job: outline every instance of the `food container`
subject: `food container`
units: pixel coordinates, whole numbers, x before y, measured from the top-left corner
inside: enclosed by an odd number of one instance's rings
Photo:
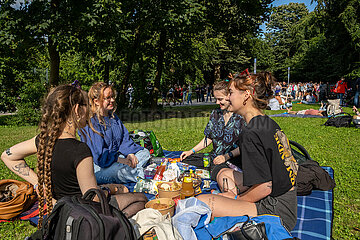
[[[158,190],[159,198],[169,198],[174,200],[180,197],[181,188],[181,184],[174,182],[164,182],[157,185]]]
[[[156,169],[145,169],[144,171],[144,175],[145,179],[153,179],[156,172]]]
[[[154,199],[150,201],[145,204],[145,208],[152,208],[157,210],[163,215],[167,215],[165,214],[170,213],[170,216],[174,216],[175,204],[174,200],[173,200],[169,198],[157,198],[159,199]]]

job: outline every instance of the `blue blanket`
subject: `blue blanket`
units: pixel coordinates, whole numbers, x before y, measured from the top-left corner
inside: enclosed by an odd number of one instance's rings
[[[333,191],[323,191],[313,190],[311,194],[307,196],[298,196],[298,214],[297,223],[291,234],[295,237],[308,240],[314,240],[331,239],[333,216]],[[22,220],[28,220],[36,226],[38,219],[37,213],[34,217],[35,211],[38,211],[36,205],[33,208],[20,216],[25,218]],[[165,156],[169,158],[178,158],[183,151],[164,151]],[[333,179],[334,172],[331,167],[323,167],[330,175]],[[133,190],[135,183],[126,184],[131,192]],[[211,182],[211,188],[217,188],[216,182]],[[155,195],[146,194],[149,199],[153,199]]]
[[[294,237],[297,237],[301,239],[312,240],[331,239],[332,230],[333,214],[333,191],[327,191],[313,190],[311,194],[306,196],[298,196],[298,210],[297,223],[295,227],[291,233]],[[182,152],[180,151],[164,151],[165,156],[171,158],[175,158],[179,157]],[[334,175],[334,170],[330,167],[323,167],[330,175],[333,179]]]

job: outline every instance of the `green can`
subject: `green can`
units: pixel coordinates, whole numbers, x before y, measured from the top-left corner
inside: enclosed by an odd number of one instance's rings
[[[203,157],[203,163],[204,167],[209,167],[210,159],[209,154],[207,153],[205,153]]]

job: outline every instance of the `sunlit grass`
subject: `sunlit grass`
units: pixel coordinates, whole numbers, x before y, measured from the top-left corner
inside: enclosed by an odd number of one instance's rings
[[[319,118],[273,118],[282,128],[289,138],[303,145],[308,151],[313,159],[317,160],[322,166],[331,166],[335,172],[336,187],[334,191],[334,214],[333,237],[336,239],[360,239],[360,233],[354,230],[353,227],[360,227],[360,166],[360,154],[359,150],[360,138],[360,129],[350,128],[338,128],[321,126],[327,119]],[[142,122],[125,122],[125,126],[130,130],[138,129],[153,130],[164,149],[169,150],[186,150],[190,149],[202,139],[204,129],[208,121],[208,117],[190,117],[173,118]],[[18,127],[0,126],[0,148],[3,150],[19,142],[33,137],[36,133],[36,127]],[[0,233],[1,239],[23,239],[36,229],[26,222],[17,221],[12,223],[0,223]],[[0,175],[1,179],[11,178],[18,179],[18,177],[8,170],[2,162],[0,164]],[[294,110],[299,110],[311,107],[317,109],[318,105],[311,106],[294,104]],[[35,167],[35,157],[29,157],[30,166]],[[186,108],[176,108],[176,111],[193,111],[185,107]],[[285,111],[266,111],[267,114],[281,113]],[[210,112],[213,107],[207,106],[203,111]],[[175,107],[171,109],[166,111],[174,111]],[[350,113],[350,108],[345,110]]]

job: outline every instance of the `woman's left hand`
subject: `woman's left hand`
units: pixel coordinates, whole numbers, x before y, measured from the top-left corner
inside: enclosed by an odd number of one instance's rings
[[[129,154],[127,157],[131,162],[131,163],[130,167],[135,168],[137,165],[139,161],[138,161],[137,157],[133,154]]]
[[[226,160],[224,155],[220,155],[216,157],[213,161],[215,165],[218,165],[224,163]]]

